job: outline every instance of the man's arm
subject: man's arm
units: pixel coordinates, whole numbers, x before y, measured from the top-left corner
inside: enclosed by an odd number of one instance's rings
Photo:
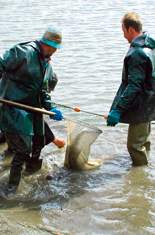
[[[137,95],[141,94],[143,87],[146,75],[147,63],[147,57],[141,55],[139,56],[132,55],[128,61],[128,84],[126,88],[120,98],[115,108],[111,110],[110,114],[108,115],[107,124],[109,126],[115,126],[119,121],[122,113],[128,109],[133,106],[133,102],[135,99]]]

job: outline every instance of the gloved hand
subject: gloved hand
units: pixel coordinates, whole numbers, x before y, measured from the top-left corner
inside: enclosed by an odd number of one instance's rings
[[[108,116],[107,122],[107,126],[114,126],[119,122],[121,114],[122,114],[122,112],[116,108],[114,108],[110,113]]]
[[[50,116],[50,119],[56,120],[59,121],[57,120],[62,120],[63,118],[62,112],[61,111],[56,109],[56,108],[52,109],[49,111],[56,113],[52,116]]]

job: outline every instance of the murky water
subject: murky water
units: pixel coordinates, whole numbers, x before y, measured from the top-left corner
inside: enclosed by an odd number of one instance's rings
[[[132,168],[130,158],[126,149],[127,125],[119,123],[115,128],[107,127],[104,118],[80,112],[76,113],[72,109],[59,107],[66,116],[73,117],[99,127],[103,132],[92,146],[90,158],[105,158],[104,164],[98,169],[88,172],[77,172],[63,167],[66,148],[58,150],[52,143],[43,149],[42,155],[44,159],[43,168],[34,175],[23,178],[14,199],[0,201],[0,234],[12,234],[16,235],[33,234],[66,234],[75,235],[123,234],[132,235],[155,234],[155,202],[154,198],[155,192],[154,186],[155,180],[155,124],[152,124],[152,131],[151,135],[152,147],[149,157],[149,165],[145,167]],[[1,22],[0,53],[19,42],[39,39],[47,26],[56,26],[63,32],[63,48],[53,55],[52,60],[53,68],[59,79],[56,89],[52,94],[53,102],[73,107],[78,107],[84,110],[105,115],[108,113],[112,101],[120,83],[123,59],[129,46],[123,35],[120,22],[125,13],[132,11],[139,13],[143,20],[145,29],[155,38],[155,2],[150,0],[125,0],[113,0],[109,1],[97,0],[79,0],[75,1],[69,0],[60,1],[34,0],[10,0],[4,1],[0,1]],[[1,183],[8,179],[11,156],[4,157],[3,150],[7,147],[4,143],[0,148],[0,169]],[[60,122],[50,121],[46,118],[55,135],[67,141],[67,125],[65,120]],[[47,181],[45,176],[50,173],[53,177],[51,181]]]

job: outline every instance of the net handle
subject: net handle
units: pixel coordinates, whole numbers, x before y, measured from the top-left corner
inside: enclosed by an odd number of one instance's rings
[[[19,103],[4,99],[0,98],[0,103],[6,104],[10,106],[15,106],[13,107],[19,108],[25,110],[27,110],[31,112],[35,112],[44,114],[52,116],[56,113],[50,111],[39,108],[33,107],[23,104]],[[63,119],[72,121],[83,125],[96,130],[102,133],[102,132],[103,131],[98,128],[94,126],[89,124],[82,121],[77,120],[77,119],[64,116],[63,115]]]

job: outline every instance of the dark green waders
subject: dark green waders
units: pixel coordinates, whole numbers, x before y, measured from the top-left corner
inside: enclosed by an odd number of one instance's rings
[[[149,137],[150,131],[150,122],[146,122],[148,123],[137,124],[139,125],[133,125],[129,124],[128,133],[127,147],[131,157],[133,164],[133,166],[138,166],[147,165],[148,163],[147,156],[150,149],[150,141]]]
[[[22,173],[24,163],[29,161],[30,156],[29,155],[31,152],[31,136],[18,134],[16,133],[5,132],[5,134],[6,140],[8,144],[8,148],[9,148],[15,153],[12,160],[10,169],[10,173],[8,185],[8,192],[16,193],[15,192],[20,182],[21,178],[21,171]]]
[[[42,148],[46,145],[47,145],[52,142],[55,138],[55,137],[53,133],[46,122],[44,121],[45,134],[44,136],[34,135],[32,138],[32,156],[26,164],[26,171],[28,174],[32,174],[41,169],[42,165],[42,159],[39,159],[41,152]]]
[[[26,162],[26,170],[27,174],[32,174],[41,169],[42,165],[42,159],[39,159],[41,152],[42,149],[45,145],[45,137],[43,136],[36,135],[32,136],[32,157],[30,157],[28,162]]]

